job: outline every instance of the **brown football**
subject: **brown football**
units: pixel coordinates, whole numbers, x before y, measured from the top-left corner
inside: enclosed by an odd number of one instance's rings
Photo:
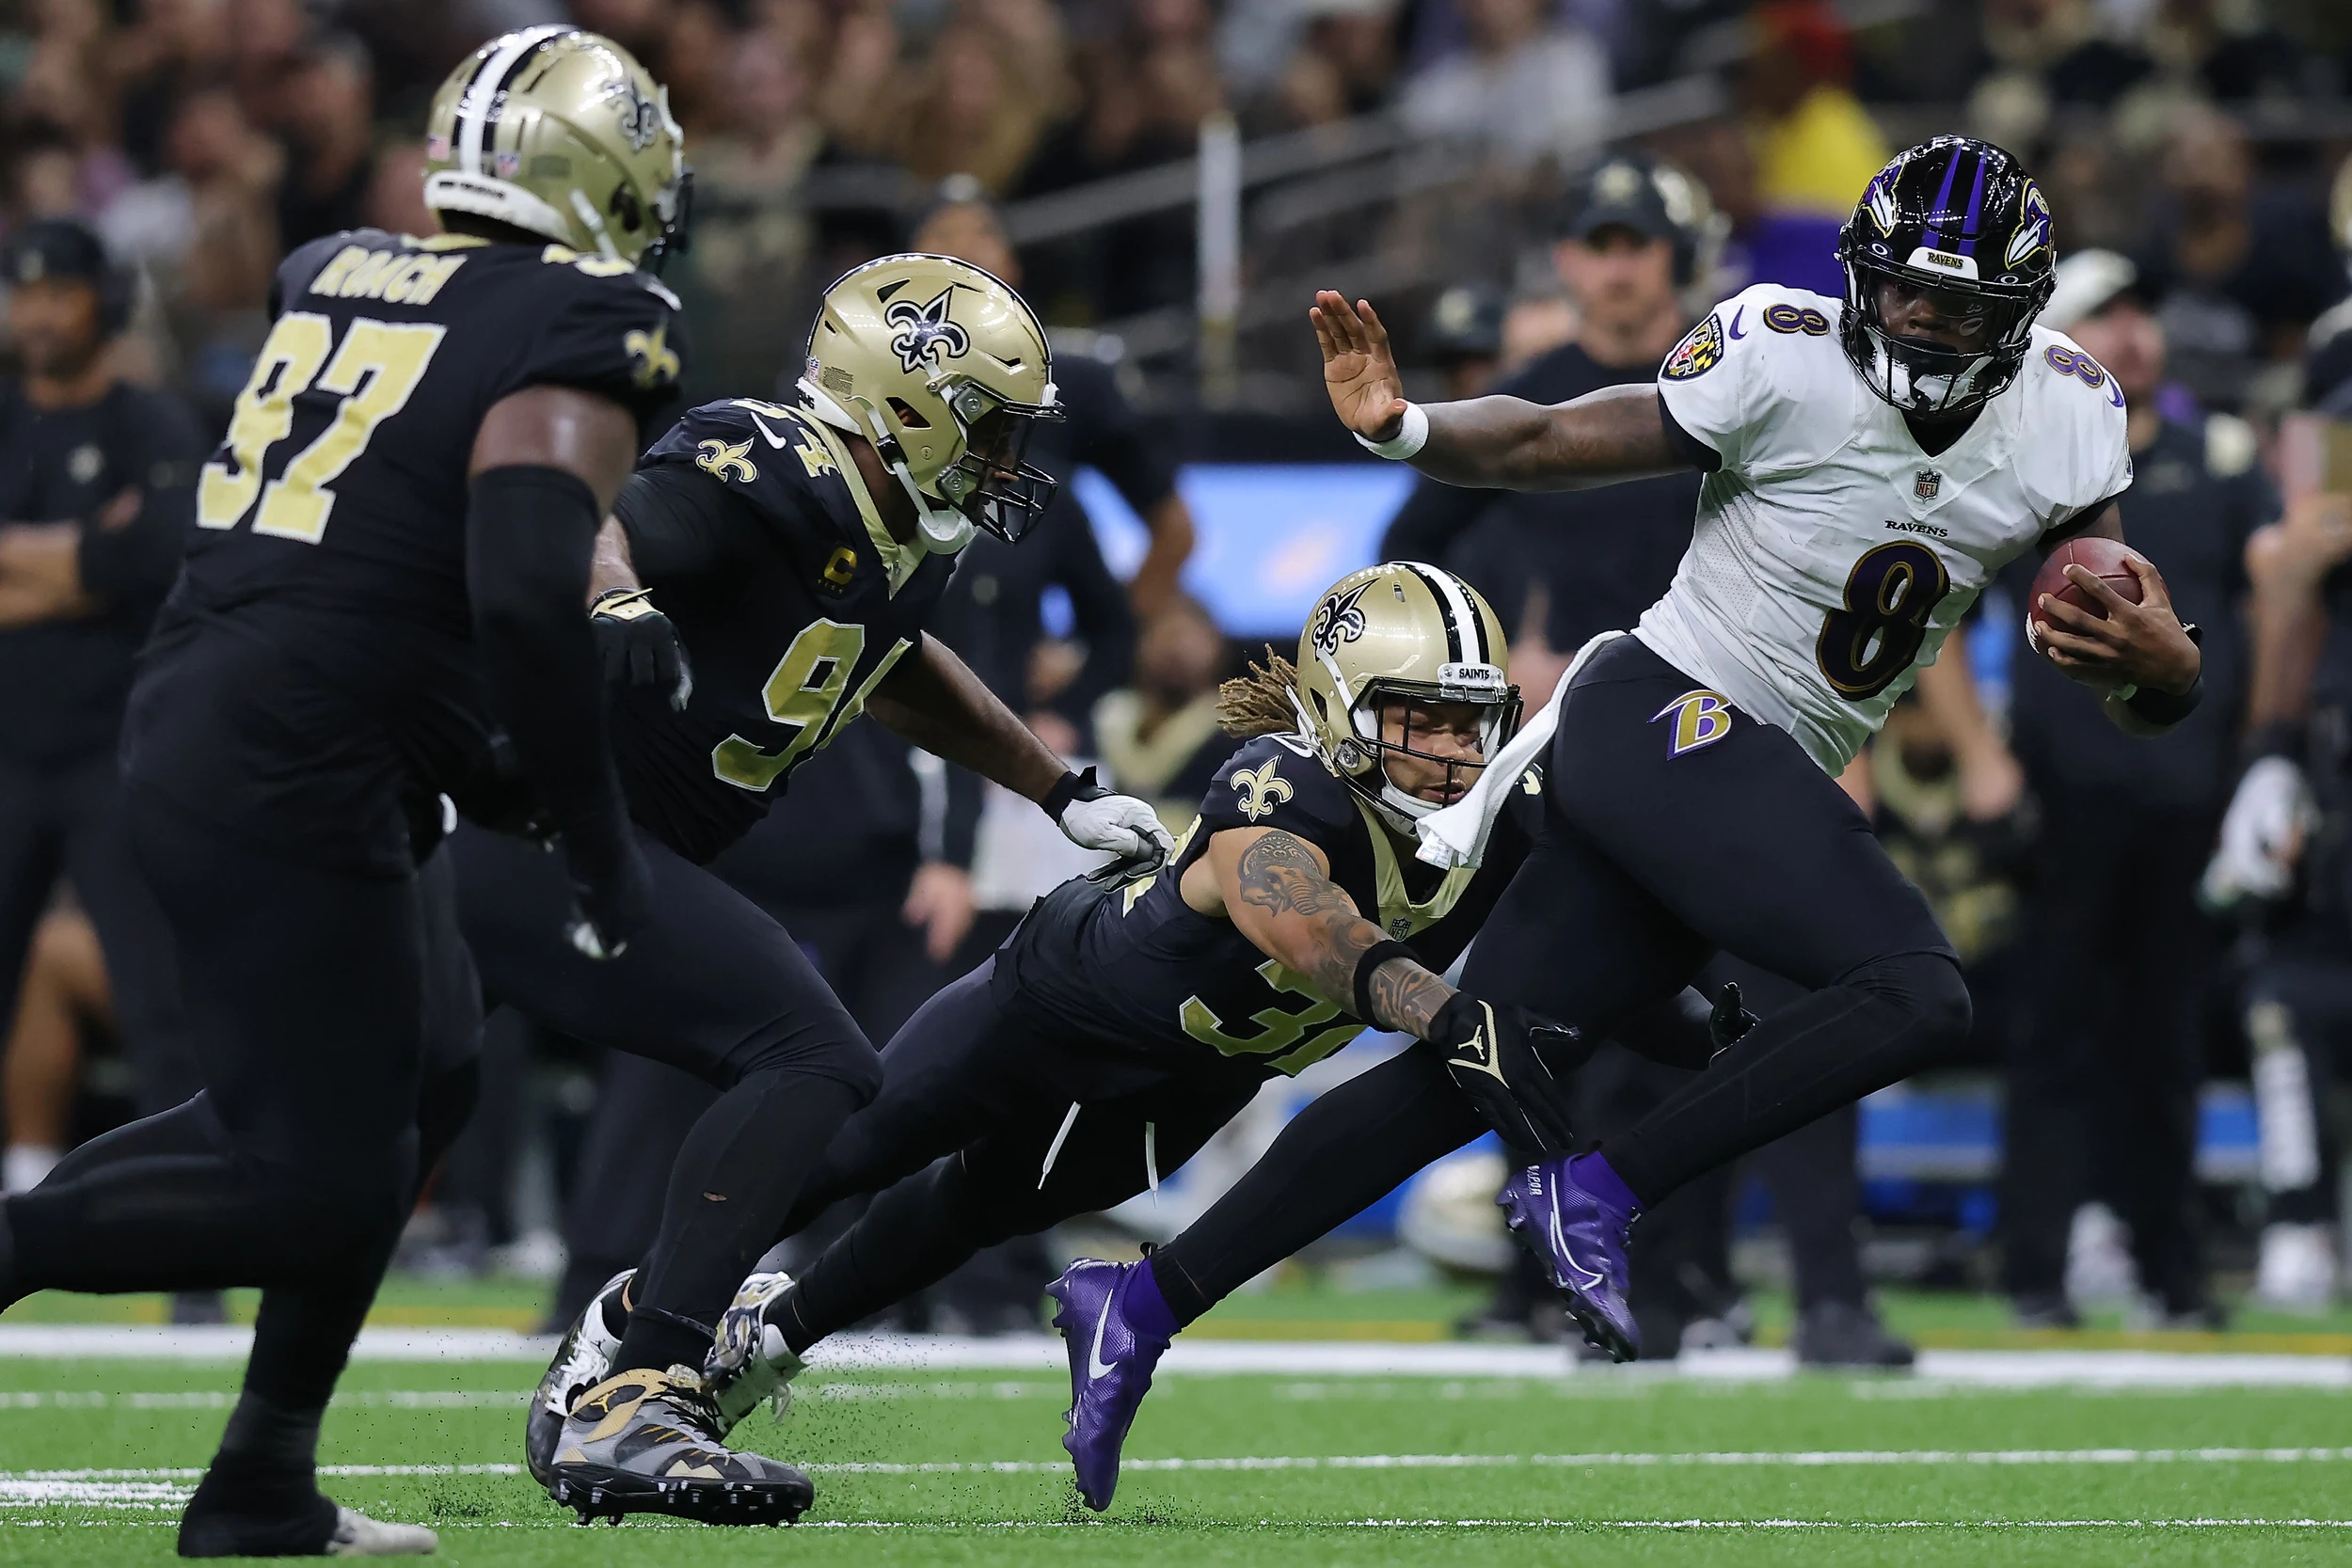
[[[2080,565],[2096,576],[2120,598],[2135,604],[2142,600],[2141,581],[2124,562],[2133,559],[2145,559],[2121,542],[2101,537],[2085,537],[2061,545],[2043,563],[2033,581],[2027,602],[2027,634],[2038,650],[2040,645],[2036,635],[2046,620],[2041,607],[2044,595],[2087,610],[2097,618],[2106,618],[2106,609],[2065,575],[2066,565]]]

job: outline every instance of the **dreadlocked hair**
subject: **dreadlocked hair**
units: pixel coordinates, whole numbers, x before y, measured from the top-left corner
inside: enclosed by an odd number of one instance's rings
[[[1293,694],[1297,689],[1298,673],[1293,663],[1266,646],[1266,666],[1248,661],[1247,675],[1224,681],[1218,689],[1216,716],[1221,728],[1229,735],[1237,738],[1293,732],[1299,722]]]

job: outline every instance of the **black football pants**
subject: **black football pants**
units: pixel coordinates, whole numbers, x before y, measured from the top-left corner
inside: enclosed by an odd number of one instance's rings
[[[553,1322],[567,1324],[609,1276],[640,1261],[659,1233],[665,1186],[676,1155],[719,1094],[707,1081],[650,1057],[612,1053],[603,1065],[598,1097],[581,1149],[578,1179],[564,1207],[564,1234],[570,1258],[552,1314]],[[900,913],[906,887],[884,885],[884,898],[849,906],[787,909],[761,903],[803,950],[869,1040],[890,1038],[945,977],[924,952],[922,932],[906,925]]]
[[[2203,1074],[2202,997],[2210,967],[2213,929],[2195,906],[2195,891],[2217,828],[2208,813],[2142,810],[2106,792],[2044,788],[2045,841],[2065,847],[2064,864],[2034,891],[2027,913],[2028,1026],[2014,1032],[2008,1070],[1999,1217],[2004,1289],[2016,1297],[2061,1293],[2072,1216],[2079,1203],[2106,1199],[2129,1227],[2142,1284],[2178,1313],[2201,1307],[2208,1298],[2194,1177],[2199,1090]]]
[[[1641,1010],[1673,998],[1719,950],[1802,986],[1811,994],[1765,1017],[1740,1043],[1601,1150],[1645,1203],[1658,1202],[1695,1175],[1782,1136],[1956,1050],[1967,1037],[1970,1003],[1954,957],[1919,893],[1893,867],[1860,811],[1787,734],[1713,702],[1728,718],[1692,722],[1691,700],[1712,695],[1630,636],[1608,644],[1580,672],[1565,703],[1549,762],[1545,826],[1468,956],[1462,983],[1474,995],[1524,1006],[1604,1039]],[[1155,1257],[1159,1281],[1181,1319],[1189,1318],[1485,1130],[1485,1121],[1453,1087],[1438,1052],[1419,1045],[1311,1102],[1237,1186]]]
[[[2274,955],[2255,968],[2246,986],[2245,1028],[2249,1048],[2259,1132],[2259,1169],[2269,1223],[2330,1224],[2337,1218],[2340,1151],[2331,1115],[2334,1091],[2352,1049],[2352,958],[2317,951]]]
[[[841,1122],[873,1097],[882,1074],[875,1051],[794,941],[774,920],[713,875],[636,829],[652,881],[654,918],[618,958],[598,963],[573,950],[563,932],[573,896],[562,860],[521,841],[462,826],[453,839],[464,931],[490,996],[576,1039],[675,1067],[721,1091],[695,1122],[667,1174],[660,1228],[631,1293],[632,1318],[615,1370],[699,1363],[718,1318],[762,1253]]]
[[[883,1051],[882,1094],[843,1127],[786,1225],[788,1236],[841,1197],[879,1193],[863,1215],[801,1275],[791,1342],[801,1349],[944,1278],[980,1249],[1120,1203],[1147,1190],[1153,1171],[1173,1172],[1249,1102],[1265,1074],[1248,1059],[1203,1063],[1198,1070],[1151,1068],[1062,1035],[1024,1012],[1017,995],[998,997],[993,959],[933,995]]]
[[[427,1159],[453,1138],[469,1108],[479,1035],[479,990],[456,931],[446,867],[434,864],[415,878],[374,879],[340,875],[276,859],[135,787],[128,814],[139,864],[172,928],[191,1042],[206,1088],[183,1105],[119,1129],[76,1149],[40,1188],[6,1203],[14,1253],[9,1291],[55,1289],[104,1292],[261,1286],[264,1290],[246,1388],[284,1407],[323,1408],[388,1262]]]

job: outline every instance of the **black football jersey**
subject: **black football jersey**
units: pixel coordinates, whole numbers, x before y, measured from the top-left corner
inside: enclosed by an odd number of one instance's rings
[[[691,659],[694,686],[687,712],[672,713],[662,693],[638,687],[619,696],[612,744],[633,816],[672,848],[700,863],[744,834],[784,789],[792,770],[858,717],[876,684],[916,645],[954,569],[954,561],[891,539],[839,436],[803,409],[754,400],[730,400],[694,408],[651,447],[615,506],[638,574],[675,626]]]
[[[489,721],[474,670],[465,566],[469,463],[478,429],[493,404],[536,384],[573,387],[620,402],[650,431],[673,401],[685,352],[677,299],[655,279],[625,263],[551,245],[494,243],[461,235],[410,236],[361,229],[301,245],[280,263],[271,297],[275,319],[219,448],[199,472],[196,520],[181,579],[158,622],[126,735],[126,763],[135,776],[214,819],[262,830],[274,843],[325,847],[324,859],[389,871],[405,856],[405,835],[382,830],[388,794],[459,790],[486,756]]]
[[[1469,944],[1531,846],[1541,809],[1539,769],[1527,773],[1496,825],[1482,866],[1443,872],[1416,861],[1298,735],[1269,735],[1250,739],[1222,764],[1168,866],[1157,874],[1106,888],[1083,878],[1065,884],[1043,899],[1007,945],[998,972],[1030,1004],[1079,1035],[1163,1061],[1203,1053],[1259,1059],[1268,1070],[1294,1074],[1346,1045],[1365,1025],[1248,941],[1229,919],[1200,914],[1183,900],[1178,884],[1216,832],[1256,826],[1280,829],[1323,849],[1334,882],[1349,894],[1359,911],[1433,970],[1444,971]]]

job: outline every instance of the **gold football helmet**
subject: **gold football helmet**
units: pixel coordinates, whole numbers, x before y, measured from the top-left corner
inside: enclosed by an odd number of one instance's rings
[[[691,182],[683,166],[683,139],[662,87],[628,52],[606,38],[565,25],[547,24],[511,32],[485,44],[453,71],[437,93],[428,120],[424,203],[437,213],[470,213],[571,246],[657,270],[667,254],[684,249]]]
[[[1402,743],[1384,739],[1381,709],[1392,705],[1471,704],[1481,707],[1482,756],[1492,758],[1516,729],[1520,708],[1518,689],[1507,681],[1508,650],[1501,622],[1478,592],[1451,572],[1417,562],[1391,562],[1353,572],[1329,587],[1317,602],[1298,642],[1295,696],[1302,729],[1327,765],[1399,832],[1411,833],[1413,821],[1438,806],[1397,787],[1389,777],[1384,755],[1391,751],[1448,763],[1450,783],[1456,768],[1471,773],[1483,767],[1414,750],[1409,716]]]
[[[944,255],[910,253],[886,257],[853,269],[827,288],[809,339],[800,389],[817,415],[835,427],[868,439],[914,501],[924,540],[935,551],[951,553],[969,542],[975,526],[1016,543],[1041,515],[1056,489],[1056,480],[1024,460],[1038,421],[1061,419],[1044,329],[1025,302],[1008,285],[977,265]]]

